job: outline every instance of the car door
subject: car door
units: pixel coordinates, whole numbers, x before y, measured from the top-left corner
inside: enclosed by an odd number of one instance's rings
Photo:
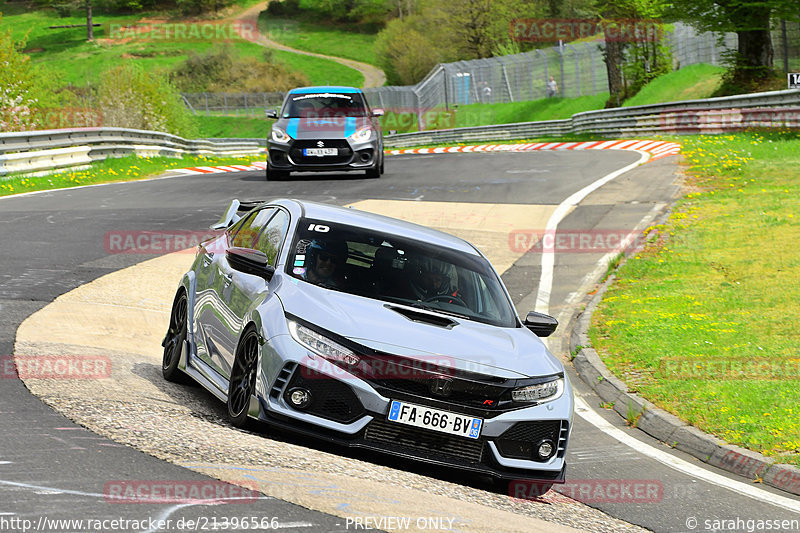
[[[219,268],[223,283],[223,289],[220,293],[221,297],[222,315],[229,321],[228,326],[221,332],[227,337],[219,344],[226,349],[221,350],[223,376],[229,377],[234,360],[236,344],[244,327],[247,314],[266,299],[271,297],[266,280],[262,277],[234,270],[224,256],[219,261]],[[234,239],[233,245],[259,250],[266,254],[270,265],[275,266],[280,248],[288,231],[289,221],[288,213],[282,209],[277,208],[257,215],[250,227],[253,238],[249,242],[245,239]]]

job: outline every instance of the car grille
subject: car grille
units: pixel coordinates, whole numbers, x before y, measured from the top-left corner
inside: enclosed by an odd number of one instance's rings
[[[288,391],[296,387],[300,387],[310,391],[312,398],[311,404],[304,412],[341,423],[351,423],[365,414],[365,409],[351,388],[340,381],[329,377],[305,366],[297,366],[300,370],[295,372],[286,389]]]
[[[499,452],[503,457],[530,460],[539,460],[534,453],[534,446],[544,439],[549,439],[558,445],[556,456],[563,457],[566,449],[566,443],[568,431],[568,421],[553,420],[551,421],[523,422],[516,424],[504,432],[495,442]]]
[[[372,379],[368,381],[382,389],[403,393],[416,397],[445,402],[449,406],[457,405],[476,409],[480,412],[469,411],[477,416],[492,417],[497,415],[496,408],[502,404],[501,398],[508,389],[506,387],[453,378],[450,391],[446,394],[437,393],[432,390],[433,379]]]
[[[399,451],[406,450],[411,450],[424,453],[427,457],[438,456],[449,459],[456,459],[472,463],[480,463],[483,457],[484,444],[482,440],[457,437],[404,425],[385,422],[381,420],[373,420],[367,427],[364,438],[368,441],[375,442]]]
[[[293,143],[290,152],[290,156],[293,162],[297,164],[310,165],[318,164],[323,165],[342,163],[347,163],[352,159],[353,152],[346,140],[324,140],[324,148],[338,148],[338,156],[303,156],[303,148],[319,148],[317,140],[298,140]]]

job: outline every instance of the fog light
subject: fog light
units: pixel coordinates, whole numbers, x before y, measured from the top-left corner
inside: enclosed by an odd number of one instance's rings
[[[539,458],[543,460],[548,459],[554,454],[555,450],[554,444],[551,440],[547,439],[540,442],[538,445],[537,451]]]
[[[360,158],[362,162],[366,162],[370,161],[371,157],[371,154],[367,152],[364,152],[360,154]]]
[[[310,405],[311,401],[311,394],[308,390],[301,388],[294,388],[287,392],[287,397],[292,406],[298,409],[305,409]]]

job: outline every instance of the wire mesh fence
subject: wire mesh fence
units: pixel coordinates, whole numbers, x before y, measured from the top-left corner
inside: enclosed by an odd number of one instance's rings
[[[413,117],[413,129],[426,129],[432,110],[447,110],[472,104],[503,103],[535,100],[550,97],[574,97],[604,93],[608,91],[607,72],[603,57],[605,43],[600,39],[594,41],[568,44],[538,49],[525,53],[436,65],[423,80],[413,86],[392,86],[364,89],[371,106],[399,116]],[[686,24],[675,23],[664,36],[672,54],[673,69],[700,63],[723,65],[729,52],[737,49],[736,33],[720,34],[698,31]],[[183,95],[186,103],[196,114],[263,117],[265,109],[274,109],[280,106],[284,93],[192,93]],[[775,21],[772,34],[776,68],[795,72],[800,71],[800,23]]]

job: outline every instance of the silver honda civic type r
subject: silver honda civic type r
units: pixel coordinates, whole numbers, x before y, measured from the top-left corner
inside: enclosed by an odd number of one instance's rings
[[[558,323],[550,316],[532,312],[521,321],[500,278],[482,253],[465,240],[421,226],[361,211],[312,202],[282,199],[268,202],[233,202],[214,227],[221,235],[200,245],[192,267],[182,278],[174,299],[164,350],[162,369],[165,380],[194,380],[226,403],[232,424],[243,427],[257,420],[346,446],[362,448],[505,479],[535,479],[545,485],[564,482],[566,448],[572,425],[573,393],[563,367],[539,339],[552,333]]]

